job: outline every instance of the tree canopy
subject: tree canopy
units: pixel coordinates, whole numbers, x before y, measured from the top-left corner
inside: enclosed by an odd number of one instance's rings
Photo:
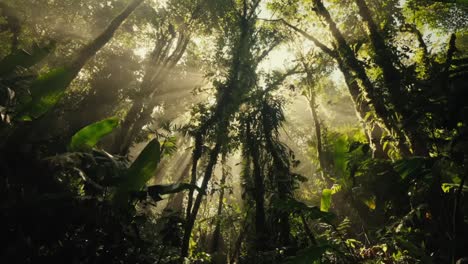
[[[1,236],[0,263],[387,263],[468,263],[468,1],[462,0],[142,0],[6,0],[0,1],[0,160]]]

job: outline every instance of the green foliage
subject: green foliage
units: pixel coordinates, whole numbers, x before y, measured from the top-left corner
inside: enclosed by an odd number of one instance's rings
[[[321,201],[320,210],[324,212],[328,212],[331,206],[332,200],[332,190],[330,189],[324,189],[323,191],[322,189]]]
[[[15,50],[0,61],[0,76],[5,76],[10,74],[14,72],[18,67],[27,68],[32,67],[41,61],[52,51],[53,45],[42,47],[35,43],[30,53],[24,50]]]
[[[65,68],[52,70],[47,73],[40,76],[31,84],[30,88],[31,97],[29,98],[23,99],[22,103],[19,107],[19,110],[17,115],[17,119],[25,121],[39,118],[57,104],[57,103],[62,97],[71,81],[75,78],[75,73]]]
[[[126,202],[131,192],[136,192],[143,188],[148,180],[153,177],[162,157],[161,149],[161,145],[158,139],[156,138],[149,142],[127,171],[122,181],[117,188],[114,199],[118,203],[122,203]]]
[[[92,149],[102,138],[114,131],[119,124],[119,118],[113,117],[92,124],[85,127],[79,131],[73,136],[69,145],[69,151],[83,151]]]
[[[458,190],[459,187],[460,189],[460,184],[448,183],[442,183],[441,187],[443,192],[447,193],[451,191],[452,190]],[[462,187],[462,191],[464,192],[468,192],[468,187],[467,185],[463,185]]]
[[[327,211],[322,210],[316,206],[309,206],[302,202],[292,198],[289,198],[285,200],[273,200],[272,206],[276,209],[280,211],[297,214],[303,214],[310,220],[317,220],[319,219],[323,221],[328,222],[332,220],[335,216],[331,213]]]
[[[420,178],[430,173],[430,167],[427,166],[428,160],[429,162],[431,161],[426,158],[422,157],[414,157],[407,159],[403,159],[396,162],[394,164],[395,171],[403,178],[401,179],[408,179],[410,180]]]
[[[146,1],[98,54],[88,53],[69,68],[58,68],[76,55],[76,50],[108,24],[117,11],[133,1],[123,0],[96,1],[0,0],[0,52],[3,57],[0,63],[0,136],[0,176],[1,219],[6,222],[0,236],[3,247],[0,262],[33,263],[44,261],[79,263],[179,263],[182,240],[188,237],[190,255],[184,260],[197,263],[454,263],[467,249],[467,159],[468,113],[466,85],[467,67],[466,0],[348,1],[322,0],[186,0]],[[304,94],[318,110],[322,146],[312,156],[313,164],[303,160],[313,127],[301,114],[295,85],[308,84]],[[128,156],[113,155],[122,152],[120,138],[128,140],[124,145],[134,153],[141,143],[153,137],[131,165]],[[290,71],[273,70],[278,58],[268,52],[279,47]],[[306,40],[277,21],[282,19],[313,34]],[[243,172],[233,173],[220,183],[219,177],[231,163],[241,162]],[[104,138],[119,125],[119,116],[130,113],[120,136]],[[201,198],[187,210],[183,192],[187,190]],[[205,75],[212,84],[209,88],[204,81],[189,97],[185,94]],[[57,49],[37,46],[46,39],[57,39]],[[219,248],[210,250],[216,233],[220,235]],[[241,173],[241,192],[232,182]],[[358,10],[358,3],[368,5],[370,14]],[[174,136],[174,132],[184,132],[196,140]],[[302,60],[308,76],[295,64]],[[299,137],[289,132],[302,125]],[[171,126],[169,120],[180,123],[183,129]],[[383,151],[371,153],[378,144],[382,145]],[[183,230],[193,220],[194,230]],[[223,169],[216,164],[223,155]],[[373,126],[381,126],[382,130],[371,131]],[[155,203],[168,197],[168,203]],[[356,120],[354,109],[363,120]],[[66,90],[74,79],[77,84]],[[190,115],[185,107],[193,106]],[[211,172],[204,182],[199,180]],[[203,182],[203,191],[197,184]]]
[[[307,249],[302,249],[296,253],[297,255],[293,257],[290,257],[283,263],[288,264],[318,264],[322,263],[321,260],[322,256],[326,251],[329,247],[327,246],[313,246],[315,247],[305,248]]]

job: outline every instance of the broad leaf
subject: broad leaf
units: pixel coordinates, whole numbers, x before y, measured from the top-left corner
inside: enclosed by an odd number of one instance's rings
[[[44,114],[54,106],[62,97],[66,89],[74,78],[77,75],[71,71],[64,68],[53,70],[41,76],[33,82],[30,88],[31,97],[20,109],[18,115],[18,119],[25,121],[38,118]]]
[[[117,127],[119,123],[119,118],[113,117],[92,124],[85,127],[76,133],[72,138],[69,147],[69,151],[78,151],[89,150],[93,148],[103,137],[111,133]]]
[[[156,170],[161,159],[161,147],[158,139],[153,139],[143,150],[134,162],[133,162],[128,171],[127,178],[127,184],[126,189],[137,191],[144,187],[146,183],[153,175]]]
[[[158,166],[161,159],[161,147],[158,139],[153,139],[143,150],[137,158],[132,164],[128,170],[121,184],[118,187],[114,199],[117,203],[121,203],[125,202],[128,196],[132,192],[136,192],[140,190],[144,187],[146,183],[154,174]]]

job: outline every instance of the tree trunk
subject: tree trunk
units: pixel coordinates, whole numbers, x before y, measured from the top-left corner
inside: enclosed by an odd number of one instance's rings
[[[151,116],[154,108],[159,103],[155,99],[157,89],[167,78],[170,71],[175,67],[182,57],[185,52],[190,39],[181,31],[177,39],[176,48],[170,53],[171,48],[175,37],[167,38],[162,37],[157,41],[146,67],[145,75],[141,84],[140,89],[133,101],[133,103],[120,128],[114,140],[114,144],[113,151],[121,155],[126,155],[131,147],[143,126],[147,125],[151,120]]]
[[[211,253],[217,253],[219,249],[219,245],[221,233],[221,217],[223,206],[223,201],[225,192],[224,185],[226,181],[227,175],[227,171],[226,173],[223,168],[223,170],[222,177],[220,181],[220,185],[221,187],[219,195],[218,205],[217,212],[216,220],[215,229],[212,236],[212,242]],[[223,164],[224,166],[226,162],[224,158],[223,157]]]
[[[377,26],[373,20],[371,12],[366,4],[365,0],[355,0],[359,10],[360,15],[364,21],[369,31],[370,38],[375,54],[375,62],[382,69],[384,82],[389,92],[391,101],[395,107],[394,111],[400,114],[402,119],[401,123],[404,130],[408,136],[414,154],[421,156],[428,156],[429,153],[423,139],[418,131],[417,121],[408,107],[407,94],[402,88],[404,87],[402,75],[394,65],[398,61],[395,57],[392,52],[387,46],[384,39],[381,35]]]
[[[250,121],[247,125],[247,132],[246,130],[248,144],[247,148],[249,149],[250,155],[252,158],[253,168],[254,186],[255,190],[254,194],[255,206],[255,225],[256,239],[255,243],[257,251],[262,251],[266,249],[267,241],[266,225],[266,221],[264,201],[264,197],[265,189],[261,169],[259,153],[259,147],[250,128]]]
[[[206,191],[209,182],[212,176],[213,170],[217,162],[218,157],[220,150],[221,144],[221,140],[219,135],[216,144],[210,153],[210,157],[205,173],[202,184],[200,188],[201,192],[198,193],[191,212],[186,224],[182,245],[181,252],[181,257],[183,258],[188,257],[189,244],[192,232],[194,225],[204,194]]]
[[[274,165],[276,169],[276,179],[278,199],[281,201],[286,201],[291,195],[291,180],[289,168],[279,153],[277,147],[273,141],[273,137],[272,133],[273,129],[267,120],[267,117],[263,113],[263,123],[262,128],[265,136],[266,146],[268,151],[272,156]],[[278,213],[279,227],[279,241],[281,245],[286,247],[290,244],[289,235],[290,237],[290,232],[289,213],[283,209],[282,211]]]
[[[191,179],[190,183],[191,185],[195,185],[197,181],[197,168],[198,162],[202,155],[202,153],[203,141],[201,132],[197,132],[195,136],[195,145],[193,151],[192,158]],[[190,217],[193,203],[194,188],[189,191],[188,197],[188,201],[186,211],[186,220],[188,221]]]
[[[81,70],[88,60],[92,57],[103,47],[109,42],[114,35],[117,30],[120,26],[133,12],[144,0],[133,0],[118,16],[114,18],[105,30],[95,39],[81,50],[71,64],[69,68],[77,73]]]
[[[364,129],[369,138],[369,143],[373,151],[375,157],[382,158],[388,158],[388,155],[384,151],[381,143],[380,142],[380,137],[383,133],[381,125],[376,125],[370,126],[368,121],[366,119],[367,114],[373,111],[369,105],[372,101],[365,92],[365,88],[361,89],[356,79],[351,72],[356,71],[347,67],[344,62],[343,59],[339,53],[329,48],[314,37],[306,32],[283,20],[280,20],[286,25],[299,33],[306,38],[310,40],[325,53],[337,61],[339,68],[343,75],[355,107],[358,117],[364,124]],[[409,149],[406,148],[405,144],[399,144],[400,152],[409,154]],[[383,125],[389,132],[388,128],[391,122],[388,119]],[[365,73],[364,69],[359,71]]]
[[[398,141],[398,147],[402,156],[409,156],[411,153],[408,146],[405,144],[406,138],[405,134],[401,130],[393,119],[391,114],[387,109],[380,95],[376,93],[373,85],[368,77],[364,68],[358,60],[339,29],[327,10],[324,6],[321,0],[314,0],[317,12],[325,21],[328,25],[331,32],[338,46],[337,49],[338,56],[336,58],[340,68],[344,73],[350,70],[354,73],[355,77],[350,73],[350,82],[354,82],[356,77],[361,83],[363,91],[362,95],[366,96],[368,102],[374,106],[374,109],[378,117],[381,118],[386,129],[391,134],[395,134]],[[351,91],[349,92],[354,93],[358,96],[351,96],[354,98],[359,98],[361,94],[359,86],[357,86],[358,91]]]
[[[333,182],[326,172],[328,166],[325,163],[323,152],[322,136],[321,131],[322,131],[320,122],[317,111],[316,96],[315,91],[313,90],[310,73],[310,69],[306,68],[308,81],[307,81],[309,92],[307,99],[309,103],[309,107],[311,112],[314,124],[316,139],[317,158],[318,158],[321,171],[321,175],[322,179],[326,182],[328,186],[332,186]]]
[[[342,63],[341,58],[337,59],[339,68],[343,75],[349,91],[357,113],[359,120],[364,123],[364,128],[369,139],[369,144],[373,152],[373,157],[378,158],[389,159],[388,154],[385,152],[381,143],[381,139],[383,134],[382,124],[381,126],[376,119],[373,124],[365,119],[369,119],[367,115],[373,112],[369,104],[369,103],[359,97],[362,97],[362,93],[361,89],[350,72],[350,71],[346,69],[344,63]],[[407,155],[409,155],[409,150],[405,142],[400,140],[398,146],[400,153]],[[404,140],[404,135],[397,131],[396,134],[399,139],[403,138]],[[391,123],[388,119],[385,123]],[[388,126],[383,125],[383,126],[388,128]],[[375,110],[375,103],[374,108]]]
[[[233,252],[231,256],[229,264],[230,263],[235,263],[239,256],[243,240],[248,232],[248,230],[250,226],[248,221],[249,217],[249,211],[251,210],[248,210],[245,216],[245,218],[240,230],[239,233],[238,239],[236,241]]]
[[[216,133],[216,141],[215,146],[210,152],[208,164],[206,168],[201,188],[201,192],[198,193],[187,221],[181,251],[181,257],[182,259],[188,256],[189,243],[192,231],[204,193],[212,176],[213,170],[222,146],[228,134],[229,122],[232,116],[239,108],[241,101],[238,97],[242,97],[254,84],[255,79],[251,78],[251,74],[256,74],[250,67],[251,48],[254,42],[250,39],[252,33],[253,21],[255,21],[254,10],[252,14],[247,13],[248,6],[244,6],[244,11],[239,22],[239,39],[236,39],[236,43],[227,81],[219,91],[217,102],[216,106],[210,119],[205,122],[199,130],[197,136],[199,139],[196,144],[201,143],[207,131],[214,126]],[[198,157],[194,157],[192,167],[196,169],[196,163],[198,163]],[[190,206],[186,209],[189,213]]]

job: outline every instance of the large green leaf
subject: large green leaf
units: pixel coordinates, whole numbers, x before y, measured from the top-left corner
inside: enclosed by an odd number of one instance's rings
[[[124,203],[128,197],[131,192],[136,192],[142,189],[145,185],[147,181],[151,179],[159,164],[161,159],[161,146],[158,139],[153,139],[143,150],[137,158],[132,164],[125,175],[124,179],[118,187],[115,195],[114,200],[118,203]]]
[[[153,175],[156,170],[159,163],[161,159],[161,147],[158,139],[153,139],[143,150],[137,158],[132,164],[129,169],[127,175],[127,179],[125,188],[129,190],[135,191],[140,190]]]
[[[325,189],[322,191],[321,202],[320,210],[324,212],[328,212],[331,206],[332,192],[334,192],[330,189]]]
[[[38,63],[43,59],[52,51],[53,45],[50,45],[45,47],[41,47],[38,45],[36,43],[30,53],[24,50],[18,50],[14,51],[10,54],[0,61],[0,76],[4,76],[13,73],[15,69],[19,67],[28,68],[33,66]]]
[[[347,161],[349,149],[348,145],[348,137],[345,135],[340,135],[333,143],[333,160],[334,166],[338,171],[340,173],[343,175],[347,174],[346,170],[347,166]]]
[[[93,148],[102,138],[112,132],[117,127],[119,123],[119,118],[113,117],[92,124],[85,127],[76,133],[72,138],[69,147],[69,151],[78,151],[89,150]]]
[[[31,96],[19,109],[18,118],[25,121],[38,118],[44,114],[54,106],[61,98],[69,85],[76,75],[74,72],[65,68],[59,68],[51,71],[41,76],[33,82],[30,88]]]

